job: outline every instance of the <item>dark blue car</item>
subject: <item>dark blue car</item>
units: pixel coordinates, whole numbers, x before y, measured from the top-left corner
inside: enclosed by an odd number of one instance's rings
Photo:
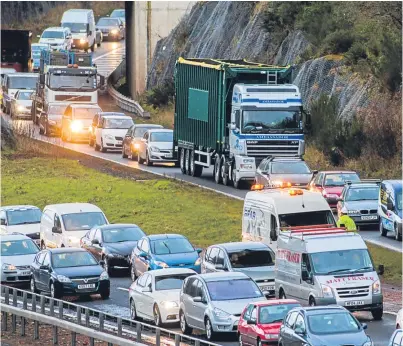
[[[102,267],[103,263],[98,263],[92,254],[83,249],[75,248],[58,248],[43,250],[37,254],[31,266],[32,275],[30,284],[32,292],[37,293],[38,291],[48,293],[54,298],[60,298],[63,296],[71,296],[100,294],[103,300],[109,298],[110,294],[110,282],[109,277]]]
[[[191,269],[198,273],[201,273],[201,261],[200,254],[203,250],[199,249],[195,249],[186,237],[178,234],[162,234],[160,235],[152,235],[144,237],[138,241],[137,246],[133,249],[131,257],[131,274],[133,281],[140,275],[149,270],[168,268],[186,268]]]
[[[347,310],[343,307],[339,306],[325,306],[323,307],[298,307],[290,310],[286,316],[280,329],[279,338],[279,345],[284,346],[308,345],[311,346],[334,345],[350,345],[373,346],[372,339],[363,331],[367,328],[367,324],[362,324]]]

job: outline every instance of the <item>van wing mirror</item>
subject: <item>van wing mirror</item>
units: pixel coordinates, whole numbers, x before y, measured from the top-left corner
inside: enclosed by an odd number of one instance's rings
[[[310,273],[306,270],[302,270],[301,275],[302,280],[305,281],[312,279],[311,278],[311,277]]]
[[[378,271],[377,271],[379,275],[383,275],[384,273],[384,265],[382,264],[381,263],[378,267]]]
[[[390,201],[388,201],[387,204],[387,210],[388,210],[392,211],[393,209],[393,203]]]
[[[55,226],[53,226],[52,229],[52,233],[57,233],[61,234],[62,232],[63,231],[59,228]]]
[[[0,225],[7,225],[6,219],[0,219]]]

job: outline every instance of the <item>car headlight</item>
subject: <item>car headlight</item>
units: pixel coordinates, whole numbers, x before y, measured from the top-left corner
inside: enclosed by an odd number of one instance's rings
[[[134,146],[135,149],[139,149],[140,148],[140,144],[139,143],[135,143]]]
[[[373,346],[373,344],[372,340],[369,340],[365,342],[362,346]]]
[[[52,120],[49,120],[48,118],[48,123],[51,125],[56,125],[56,121]]]
[[[109,276],[106,271],[103,271],[100,276],[100,280],[109,280]]]
[[[153,152],[159,152],[160,151],[159,148],[155,147],[150,147],[150,150]]]
[[[17,107],[17,111],[24,111],[25,109],[25,107],[21,105],[18,105]]]
[[[201,258],[200,257],[195,261],[194,265],[198,266],[199,265],[201,264]]]
[[[254,167],[250,164],[240,164],[240,168],[243,169],[251,169]]]
[[[71,127],[72,132],[77,132],[83,129],[83,125],[81,121],[78,121],[77,120],[73,121],[70,125],[70,129]]]
[[[111,134],[106,134],[104,137],[106,138],[104,139],[111,140],[113,141],[114,140],[114,136],[110,135]]]
[[[224,311],[217,308],[214,308],[213,311],[213,313],[217,319],[222,320],[229,320],[231,316],[231,315]]]
[[[86,39],[85,38],[81,38],[80,41],[81,45],[82,44],[86,43]]]
[[[321,286],[324,299],[325,298],[333,297],[333,292],[331,288],[332,287],[326,286],[328,285],[321,284]]]
[[[265,334],[265,338],[268,339],[278,339],[278,334]]]
[[[160,304],[166,308],[173,308],[178,307],[178,303],[174,301],[162,301]]]
[[[111,34],[115,35],[118,34],[118,30],[116,29],[112,29],[111,32]]]
[[[7,270],[11,271],[13,270],[17,270],[16,266],[15,266],[11,264],[3,264],[2,268],[3,270]]]
[[[380,280],[375,281],[372,285],[372,293],[375,294],[380,294],[381,292],[381,285]]]
[[[348,214],[360,214],[360,211],[356,210],[348,210]]]
[[[167,268],[169,267],[165,262],[161,261],[155,261],[155,263],[154,261],[155,265],[163,268]]]
[[[71,283],[71,282],[70,278],[67,277],[63,275],[57,275],[58,282],[59,281],[63,283]]]

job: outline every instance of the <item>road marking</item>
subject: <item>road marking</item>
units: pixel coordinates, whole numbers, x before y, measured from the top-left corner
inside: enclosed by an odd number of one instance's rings
[[[388,314],[396,316],[398,315],[398,313],[386,311],[383,312],[386,314]]]
[[[381,242],[381,241],[370,239],[363,239],[366,241],[373,244],[393,251],[402,253],[403,251],[403,249],[397,249],[394,247],[386,243]]]
[[[103,57],[108,56],[112,54],[117,52],[117,51],[125,49],[125,47],[119,47],[115,49],[104,54],[93,59],[93,61],[96,61],[102,58]]]
[[[130,289],[118,287],[117,289],[119,290],[126,291],[128,292],[129,290]]]

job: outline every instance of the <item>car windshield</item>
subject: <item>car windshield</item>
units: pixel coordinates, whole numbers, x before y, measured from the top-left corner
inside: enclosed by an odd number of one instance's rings
[[[329,187],[334,186],[344,186],[346,181],[359,182],[360,180],[359,176],[355,173],[338,173],[332,174],[334,173],[330,174],[326,174],[324,185]]]
[[[151,136],[150,141],[153,142],[172,142],[173,140],[173,132],[154,132],[156,133],[151,133]]]
[[[102,18],[98,20],[97,26],[119,26],[119,22],[120,23],[118,19],[108,18]]]
[[[144,232],[138,227],[122,227],[120,228],[116,227],[118,228],[108,229],[104,229],[102,230],[103,240],[105,243],[116,243],[130,241],[136,241],[140,240],[143,236],[145,236]]]
[[[190,273],[188,274],[173,275],[165,276],[159,276],[155,277],[155,288],[157,291],[168,290],[177,290],[181,289],[184,279],[194,274]]]
[[[281,214],[279,215],[280,227],[283,228],[297,226],[306,226],[326,224],[331,224],[335,225],[335,221],[332,212],[329,210],[324,210],[322,211],[316,211],[300,213]]]
[[[16,76],[10,76],[9,79],[9,86],[7,86],[11,89],[35,89],[36,87],[36,83],[38,79],[38,77],[34,76],[30,77]]]
[[[51,89],[62,90],[66,90],[75,91],[80,90],[91,91],[96,89],[97,85],[96,75],[71,75],[63,74],[64,75],[53,73],[49,75],[48,85]]]
[[[244,299],[252,299],[262,297],[263,295],[259,288],[256,284],[252,279],[235,279],[237,280],[210,281],[206,283],[209,293],[211,300],[216,301],[222,301]]]
[[[320,275],[330,275],[334,273],[374,271],[373,264],[367,249],[355,249],[351,250],[344,250],[313,253],[310,255],[312,262],[314,272]]]
[[[289,311],[294,308],[300,306],[299,304],[278,304],[274,305],[261,306],[259,310],[259,321],[257,321],[261,324],[269,324],[282,321]]]
[[[360,326],[353,316],[348,312],[341,312],[339,313],[333,313],[315,314],[307,317],[308,321],[308,325],[310,330],[313,334],[321,335],[330,334],[342,334],[352,332],[357,332],[361,330]]]
[[[270,133],[271,131],[278,132],[278,130],[285,130],[294,132],[300,129],[300,110],[243,110],[243,117],[242,132],[245,133],[255,132],[266,133]]]
[[[396,192],[396,207],[398,210],[402,210],[402,192],[398,192],[397,194]]]
[[[195,251],[194,247],[190,243],[187,239],[183,238],[166,238],[164,239],[160,239],[152,241],[151,242],[152,253],[156,255],[176,254],[181,253],[190,253]]]
[[[134,124],[132,119],[105,119],[104,129],[128,129]]]
[[[30,100],[31,98],[31,94],[32,96],[33,91],[22,91],[18,93],[18,100]]]
[[[80,213],[67,214],[63,215],[62,216],[63,221],[66,231],[77,231],[88,230],[94,227],[99,226],[105,225],[107,223],[105,218],[103,214],[99,212],[84,212]]]
[[[274,266],[275,253],[267,249],[244,249],[244,250],[233,252],[229,252],[228,254],[232,268],[244,268],[253,267]]]
[[[52,259],[53,267],[56,268],[81,267],[79,266],[94,266],[98,264],[94,257],[89,253],[85,251],[76,251],[78,252],[55,253],[52,254]]]
[[[72,33],[86,33],[88,30],[89,24],[83,23],[74,23],[66,22],[61,24],[62,27],[68,27]]]
[[[379,188],[377,187],[354,188],[350,188],[347,192],[345,199],[347,201],[352,201],[371,200],[378,200]]]
[[[22,240],[2,241],[1,244],[1,256],[13,256],[26,255],[35,254],[40,251],[39,250],[39,249],[34,242],[30,239],[25,239],[27,240]]]
[[[114,18],[118,17],[119,18],[125,17],[125,10],[115,10],[111,13],[111,17]]]
[[[61,118],[62,118],[63,115],[67,107],[67,105],[54,105],[50,106],[48,112],[48,116],[54,118],[54,117]]]
[[[29,224],[33,224],[40,223],[41,218],[42,214],[41,210],[34,208],[36,209],[14,210],[10,210],[6,211],[7,217],[7,225],[9,226],[18,225]]]
[[[273,162],[271,166],[271,173],[276,174],[310,174],[311,172],[310,170],[305,162]]]
[[[75,108],[74,111],[74,119],[93,119],[95,115],[96,114],[102,111],[100,108]]]
[[[44,31],[41,37],[42,38],[62,39],[64,38],[64,33],[61,31]]]
[[[152,128],[157,128],[155,127],[136,127],[134,133],[134,137],[139,138],[144,137],[142,136],[146,133],[145,132]],[[161,127],[162,129],[162,126]]]

